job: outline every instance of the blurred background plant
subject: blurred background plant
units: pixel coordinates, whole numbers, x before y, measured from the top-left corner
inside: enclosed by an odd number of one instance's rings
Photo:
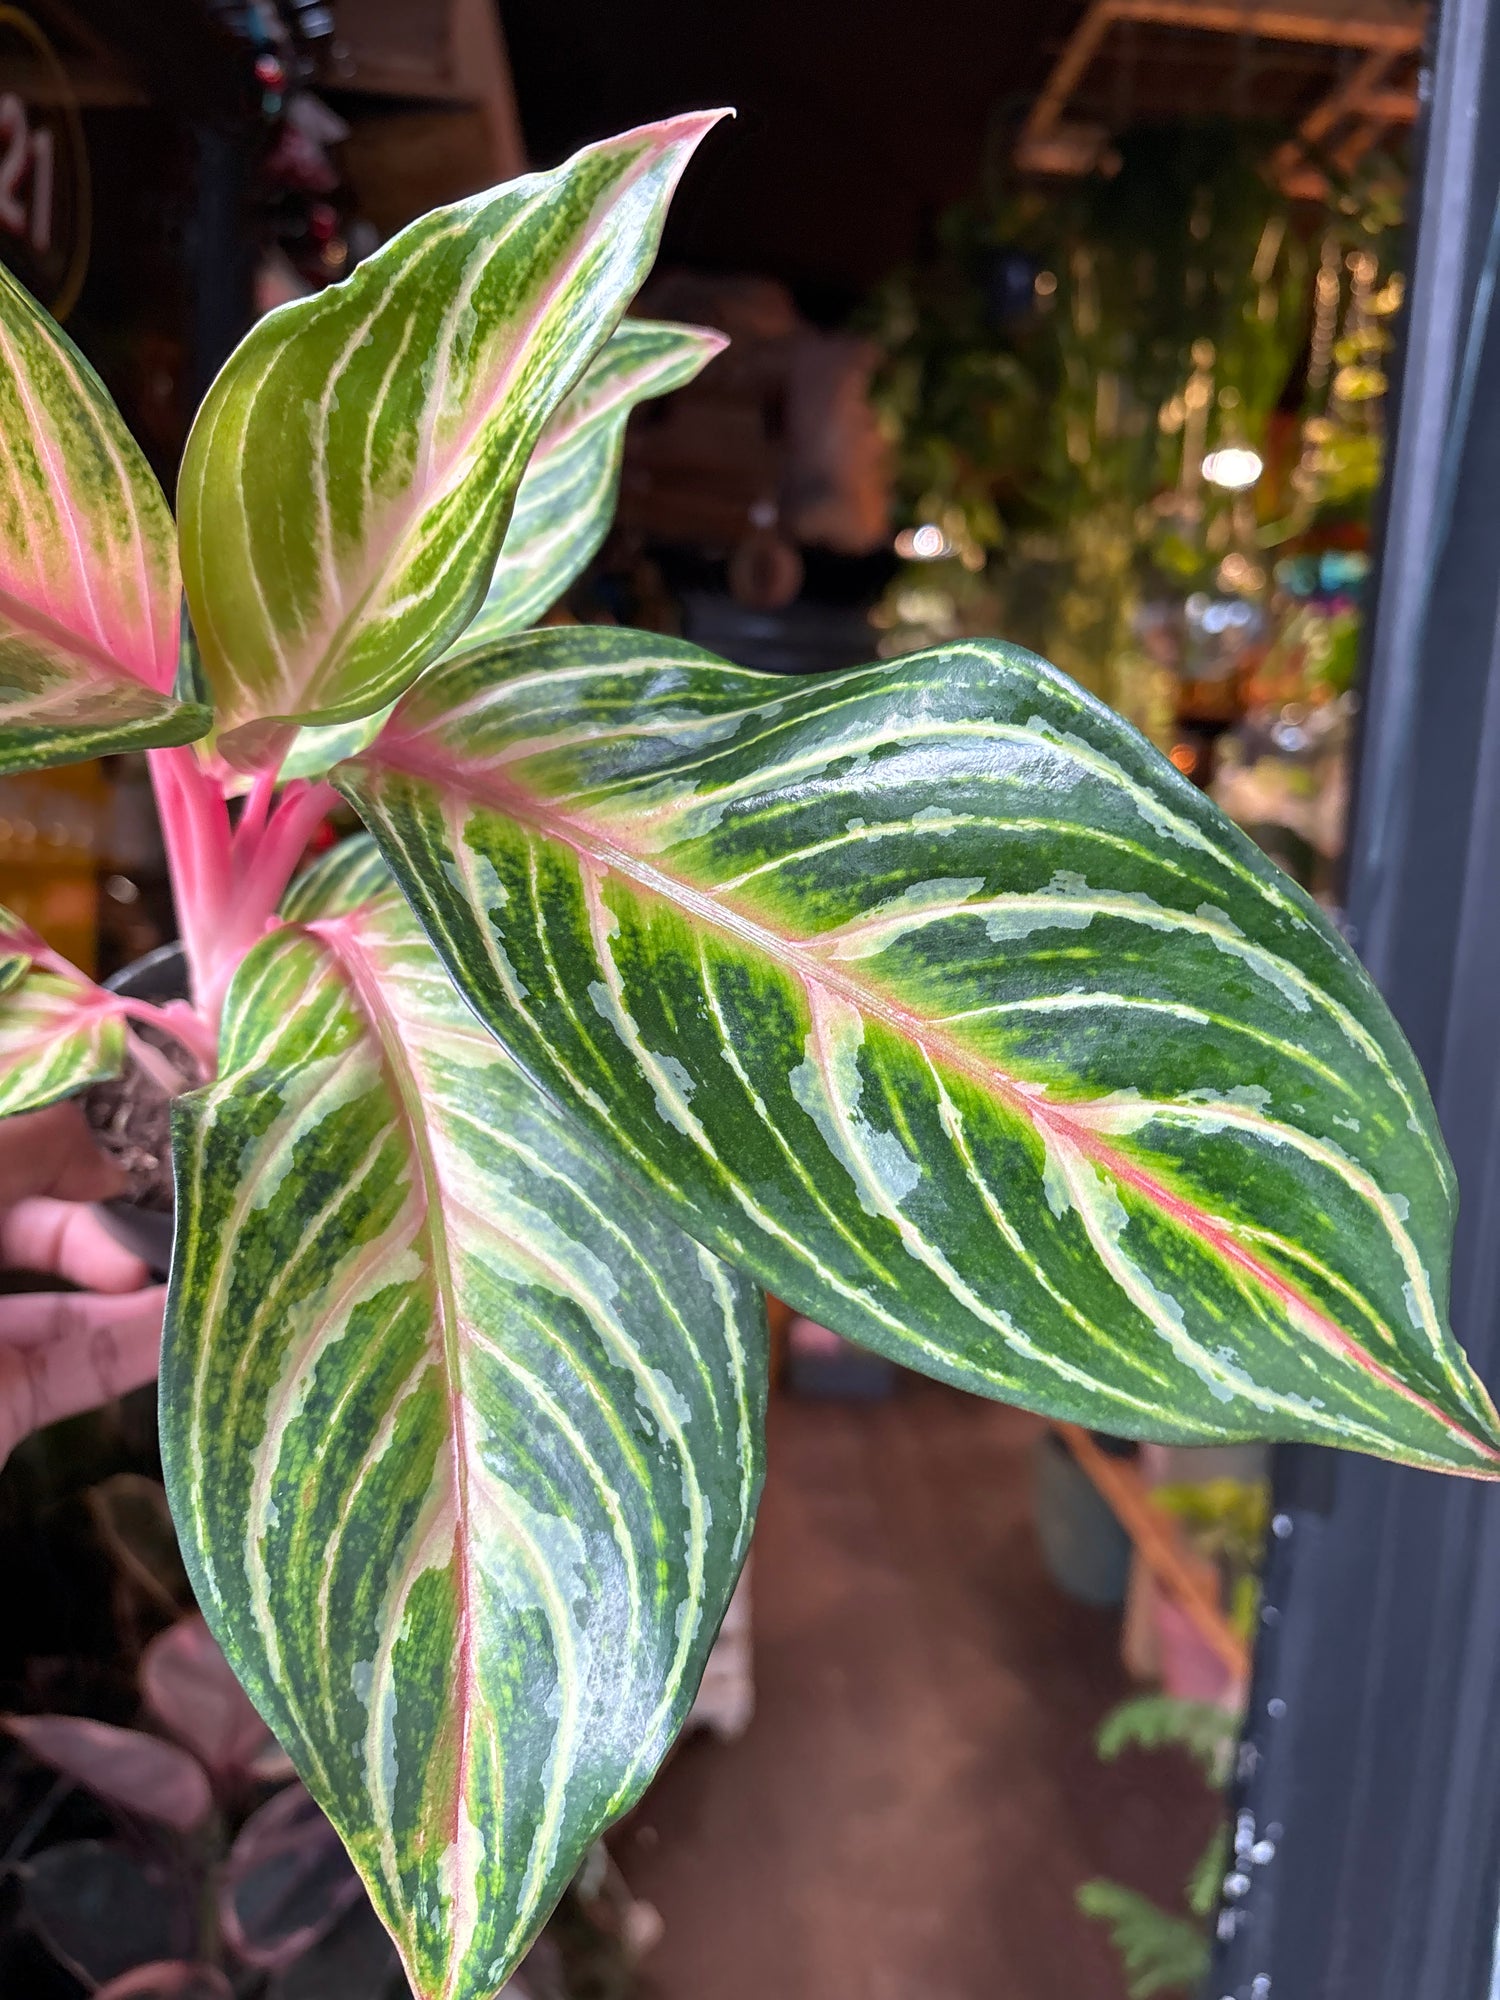
[[[1269,1481],[1222,1477],[1166,1483],[1153,1488],[1153,1499],[1181,1523],[1188,1546],[1217,1567],[1226,1616],[1247,1643],[1253,1639],[1259,1604],[1259,1580],[1269,1516]]]
[[[890,278],[870,305],[867,322],[884,356],[874,390],[893,456],[903,564],[874,615],[889,655],[966,633],[998,631],[1048,656],[1168,747],[1184,715],[1183,685],[1224,683],[1272,654],[1282,671],[1307,668],[1314,701],[1341,693],[1354,630],[1348,593],[1332,602],[1283,575],[1277,559],[1362,543],[1382,460],[1385,359],[1402,280],[1393,268],[1401,179],[1392,162],[1373,155],[1317,205],[1289,200],[1267,173],[1272,136],[1253,127],[1176,125],[1125,132],[1098,172],[1058,190],[1019,186],[995,172],[977,197],[942,216],[930,257]]]
[[[1077,1907],[1087,1916],[1106,1926],[1122,1967],[1130,2000],[1150,2000],[1150,1996],[1168,1993],[1195,1994],[1209,1968],[1211,1943],[1206,1921],[1218,1903],[1232,1857],[1228,1825],[1221,1822],[1187,1880],[1181,1911],[1169,1911],[1121,1883],[1101,1878],[1084,1883],[1076,1892]],[[1239,1725],[1238,1715],[1216,1704],[1151,1693],[1130,1699],[1110,1712],[1099,1727],[1095,1745],[1102,1760],[1113,1761],[1129,1750],[1184,1752],[1198,1764],[1209,1787],[1222,1793],[1229,1777]]]

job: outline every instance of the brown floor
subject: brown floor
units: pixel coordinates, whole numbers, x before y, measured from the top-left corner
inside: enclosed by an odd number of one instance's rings
[[[863,1405],[778,1398],[772,1411],[771,1470],[754,1552],[757,1715],[745,1738],[729,1746],[701,1736],[682,1747],[616,1846],[632,1891],[657,1905],[666,1930],[648,1963],[652,2000],[1122,2000],[1124,1985],[1108,1943],[1072,1908],[1073,1887],[1094,1874],[1110,1874],[1163,1901],[1172,1900],[1213,1824],[1213,1809],[1194,1771],[1174,1754],[1132,1755],[1112,1768],[1097,1762],[1090,1739],[1100,1717],[1130,1689],[1118,1662],[1118,1618],[1065,1601],[1044,1577],[1030,1519],[1030,1454],[1038,1425],[1028,1416],[911,1378],[892,1401]]]

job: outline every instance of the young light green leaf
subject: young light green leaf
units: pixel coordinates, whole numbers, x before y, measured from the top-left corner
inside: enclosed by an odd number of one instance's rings
[[[184,577],[195,628],[219,711],[219,747],[230,762],[252,769],[285,753],[295,724],[349,722],[386,704],[466,627],[484,599],[527,460],[547,420],[612,330],[653,259],[667,202],[686,161],[718,112],[677,117],[583,150],[554,172],[535,174],[417,219],[340,285],[267,315],[248,335],[208,393],[188,441],[179,494]]]
[[[519,1073],[464,1007],[396,890],[375,889],[363,842],[295,891],[296,922],[262,940],[239,971],[226,1003],[220,1078],[180,1105],[177,1143],[179,1238],[162,1362],[162,1440],[171,1501],[201,1607],[247,1688],[348,1846],[424,2000],[481,2000],[497,1991],[598,1832],[637,1797],[682,1722],[743,1558],[760,1484],[766,1361],[763,1301],[637,1195]]]
[[[725,337],[709,329],[629,319],[622,323],[546,428],[527,465],[490,586],[477,616],[449,650],[454,651],[524,630],[555,603],[597,552],[611,524],[617,499],[626,422],[637,402],[671,392],[693,378],[725,344]],[[390,711],[390,705],[354,722],[301,729],[281,768],[284,778],[323,776],[338,761],[355,756],[376,738]]]
[[[1417,1063],[1365,974],[1315,905],[1118,717],[1032,655],[982,640],[807,682],[747,672],[670,641],[574,627],[539,633],[441,665],[407,696],[373,750],[335,775],[377,835],[460,988],[525,1068],[596,1133],[701,1239],[819,1321],[915,1367],[988,1394],[1125,1434],[1203,1441],[1264,1436],[1325,1440],[1444,1468],[1500,1473],[1500,1419],[1445,1325],[1454,1182]]]
[[[465,649],[522,631],[537,622],[590,561],[607,535],[617,505],[626,423],[633,408],[642,401],[665,395],[691,381],[727,343],[726,336],[709,329],[627,318],[621,325],[547,428],[520,488],[516,506],[484,603],[459,642]]]
[[[173,521],[156,481],[99,379],[71,341],[0,266],[0,772],[77,760],[119,750],[192,741],[209,727],[207,710],[171,698],[178,653],[179,582]]]
[[[0,1118],[42,1107],[119,1073],[124,1057],[126,1032],[118,998],[67,967],[14,915],[0,907]]]
[[[299,728],[280,766],[280,775],[283,780],[324,777],[338,762],[357,756],[375,740],[394,708],[393,701],[367,715],[348,722],[324,725],[309,725]]]

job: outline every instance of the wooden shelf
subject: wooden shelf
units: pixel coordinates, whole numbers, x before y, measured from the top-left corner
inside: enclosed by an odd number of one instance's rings
[[[1180,1524],[1153,1497],[1134,1462],[1106,1454],[1083,1427],[1064,1423],[1055,1426],[1076,1460],[1115,1515],[1158,1585],[1177,1603],[1203,1639],[1240,1683],[1248,1679],[1250,1661],[1248,1645],[1230,1624],[1220,1605],[1216,1583],[1208,1567],[1188,1548]]]
[[[1417,0],[1216,0],[1091,0],[1060,53],[1020,132],[1015,159],[1024,172],[1069,175],[1090,173],[1108,158],[1109,130],[1081,104],[1089,74],[1120,60],[1120,35],[1152,30],[1223,41],[1228,52],[1255,42],[1262,74],[1271,74],[1279,62],[1304,68],[1308,52],[1321,52],[1331,65],[1316,100],[1295,118],[1296,134],[1276,152],[1272,168],[1287,194],[1321,200],[1327,185],[1313,154],[1322,148],[1346,171],[1390,132],[1411,125],[1418,109],[1413,70],[1424,36],[1425,7]],[[1216,84],[1210,68],[1191,78],[1196,101]],[[1349,67],[1343,58],[1363,57]]]

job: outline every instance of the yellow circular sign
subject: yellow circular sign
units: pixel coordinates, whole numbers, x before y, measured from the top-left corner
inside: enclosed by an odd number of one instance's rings
[[[83,125],[78,102],[63,62],[37,24],[15,6],[0,3],[0,258],[57,320],[64,320],[78,300],[88,262],[92,219],[91,188]]]

